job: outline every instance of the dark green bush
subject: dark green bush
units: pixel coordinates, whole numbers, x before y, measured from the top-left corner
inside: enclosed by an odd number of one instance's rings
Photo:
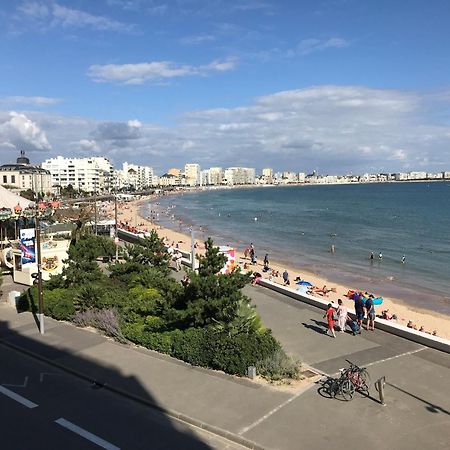
[[[50,291],[45,291],[44,302],[44,311],[46,315],[54,318],[60,320],[71,320],[75,313],[74,298],[76,294],[76,290],[70,289],[59,289],[61,288]]]

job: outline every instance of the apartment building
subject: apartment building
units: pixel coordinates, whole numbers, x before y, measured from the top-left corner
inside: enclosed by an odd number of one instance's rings
[[[224,170],[224,182],[229,185],[238,185],[251,184],[255,184],[255,168],[231,167]]]
[[[74,189],[92,193],[110,192],[114,186],[114,168],[106,157],[67,158],[60,156],[48,159],[42,163],[42,168],[50,172],[53,186],[66,187],[71,185]]]
[[[188,186],[195,186],[200,185],[200,165],[195,163],[189,163],[185,165],[184,173],[186,180]]]
[[[132,164],[125,162],[123,166],[122,172],[125,185],[130,186],[137,190],[145,189],[154,185],[154,172],[152,167],[147,166],[143,166]]]

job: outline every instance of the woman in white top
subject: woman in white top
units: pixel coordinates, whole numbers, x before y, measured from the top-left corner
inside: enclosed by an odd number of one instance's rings
[[[338,299],[338,305],[339,305],[337,309],[338,323],[339,328],[341,333],[344,333],[345,331],[346,322],[347,318],[347,308],[343,303],[341,299]]]

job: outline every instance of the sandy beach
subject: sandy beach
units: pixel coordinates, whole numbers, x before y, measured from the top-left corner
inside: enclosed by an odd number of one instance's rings
[[[384,297],[383,304],[375,308],[378,316],[382,310],[389,310],[389,314],[395,314],[397,318],[396,322],[405,326],[411,320],[418,330],[423,327],[425,331],[431,333],[436,330],[436,335],[450,340],[450,317],[423,309],[412,308],[400,299]],[[160,226],[141,216],[139,212],[140,205],[146,202],[151,198],[145,198],[129,202],[118,202],[118,221],[142,231],[156,230],[159,236],[168,244],[175,243],[183,250],[190,251],[191,238],[185,234]],[[294,280],[301,272],[301,278],[308,281],[318,288],[326,287],[332,290],[325,295],[320,297],[336,304],[339,298],[343,300],[344,304],[352,309],[354,302],[346,297],[347,292],[356,287],[341,285],[310,272],[300,271],[296,268],[283,265],[270,259],[270,268],[279,273],[279,277],[273,277],[272,281],[283,284],[282,273],[287,269],[291,283],[289,287],[295,290],[296,286]],[[250,265],[250,259],[244,257],[244,247],[236,250],[236,258],[242,268],[246,262],[248,269],[262,274],[264,278],[268,278],[270,273],[262,273],[263,264],[262,259],[255,265]],[[110,218],[114,217],[113,204],[102,206],[103,213]],[[197,240],[198,252],[202,252],[204,245],[203,241]]]

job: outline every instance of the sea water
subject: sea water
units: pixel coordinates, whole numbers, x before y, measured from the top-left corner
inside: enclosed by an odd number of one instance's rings
[[[300,269],[293,276],[302,275],[302,269],[312,271],[331,280],[349,285],[357,289],[370,290],[379,295],[390,295],[401,299],[407,303],[450,315],[450,182],[413,183],[399,183],[336,185],[315,185],[208,190],[158,198],[159,206],[154,203],[146,205],[143,214],[157,211],[162,225],[187,233],[192,226],[198,238],[213,237],[217,245],[228,244],[242,250],[253,242],[260,262],[268,252],[270,258]],[[375,259],[368,258],[372,251]]]

